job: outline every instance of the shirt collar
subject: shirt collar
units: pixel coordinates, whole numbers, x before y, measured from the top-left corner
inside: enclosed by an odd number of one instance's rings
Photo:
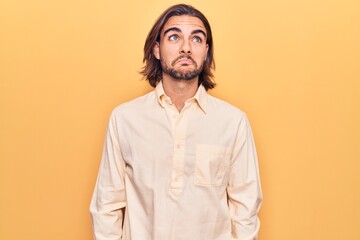
[[[206,91],[202,84],[198,87],[198,89],[195,95],[191,98],[186,101],[188,102],[194,100],[195,100],[198,105],[202,111],[206,114],[207,110],[207,98],[208,96]],[[171,103],[171,99],[165,94],[163,87],[162,80],[161,82],[160,80],[155,89],[155,93],[157,97],[159,103],[164,109],[164,104],[167,103]]]

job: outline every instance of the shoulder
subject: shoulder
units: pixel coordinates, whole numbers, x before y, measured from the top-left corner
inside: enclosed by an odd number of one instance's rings
[[[208,96],[207,105],[209,113],[214,112],[212,113],[219,114],[221,115],[219,116],[228,116],[234,118],[246,118],[246,113],[237,107],[221,99],[215,97],[209,94],[206,96]]]
[[[122,117],[122,116],[140,112],[143,110],[148,109],[152,106],[156,105],[157,101],[156,95],[154,91],[152,91],[142,96],[136,98],[130,101],[123,103],[119,105],[114,108],[111,114],[111,118],[117,118]]]

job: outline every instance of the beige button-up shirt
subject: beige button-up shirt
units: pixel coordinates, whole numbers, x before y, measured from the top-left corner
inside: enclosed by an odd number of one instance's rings
[[[110,118],[102,159],[90,209],[92,216],[95,240],[228,240],[232,239],[243,240],[256,240],[260,224],[257,216],[262,199],[257,157],[251,129],[245,114],[230,104],[208,95],[203,86],[199,87],[195,96],[187,101],[180,113],[167,95],[165,95],[161,81],[155,90],[130,102],[121,105],[114,110]]]

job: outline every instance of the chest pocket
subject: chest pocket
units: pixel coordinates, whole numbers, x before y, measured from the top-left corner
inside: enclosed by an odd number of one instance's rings
[[[229,148],[224,147],[220,146],[206,145],[201,144],[197,145],[196,152],[196,158],[194,178],[194,185],[213,187],[220,186],[223,186],[226,175],[229,171],[230,167],[231,152]]]

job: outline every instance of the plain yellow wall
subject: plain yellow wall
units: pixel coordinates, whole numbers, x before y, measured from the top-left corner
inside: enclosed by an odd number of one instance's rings
[[[216,79],[218,87],[210,93],[239,107],[247,113],[251,121],[258,150],[264,197],[260,216],[262,224],[260,240],[336,240],[341,239],[360,240],[360,2],[356,0],[324,0],[302,1],[281,0],[265,1],[186,1],[203,11],[212,24],[215,41]],[[142,47],[147,34],[154,21],[164,9],[178,1],[153,0],[147,1],[31,0],[0,0],[0,240],[86,240],[92,238],[89,205],[98,169],[109,114],[115,106],[152,90],[146,81],[142,81],[138,71],[142,66]]]

